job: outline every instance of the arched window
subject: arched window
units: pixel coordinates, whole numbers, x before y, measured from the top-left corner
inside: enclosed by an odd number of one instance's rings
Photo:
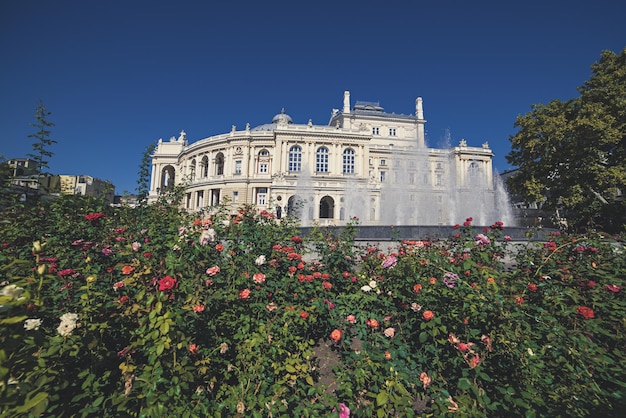
[[[208,170],[209,164],[208,157],[206,156],[204,156],[201,161],[201,176],[204,178],[208,177]]]
[[[329,196],[324,196],[320,201],[319,210],[319,214],[320,219],[330,219],[334,218],[334,200]]]
[[[288,171],[293,172],[297,171],[301,171],[302,161],[302,149],[299,145],[295,145],[290,148],[289,152]]]
[[[270,155],[268,150],[263,149],[259,152],[258,157],[258,173],[261,174],[266,174],[270,171],[269,170]]]
[[[297,195],[293,195],[288,199],[287,210],[287,215],[290,216],[301,217],[302,213],[302,208],[304,204],[303,199]]]
[[[474,185],[480,183],[480,178],[481,172],[480,167],[478,163],[474,161],[470,163],[468,170],[469,178],[469,183]]]
[[[169,165],[163,167],[161,174],[160,189],[162,192],[174,186],[175,182],[175,170],[173,166]]]
[[[343,151],[343,173],[346,174],[354,174],[355,172],[355,152],[352,148],[348,148]]]
[[[193,159],[190,164],[189,169],[189,173],[191,180],[195,179],[196,164],[196,160],[194,159]]]
[[[216,175],[223,175],[224,173],[224,156],[221,152],[219,153],[218,153],[215,159],[216,171]]]
[[[316,156],[316,172],[328,173],[329,150],[325,147],[321,147],[317,149]]]

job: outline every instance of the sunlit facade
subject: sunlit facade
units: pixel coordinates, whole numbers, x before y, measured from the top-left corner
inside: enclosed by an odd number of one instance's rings
[[[387,113],[378,103],[358,102],[351,107],[350,93],[345,91],[342,109],[333,109],[328,125],[316,125],[311,122],[297,125],[283,109],[268,124],[237,130],[234,125],[230,132],[209,137],[189,143],[184,131],[167,141],[159,140],[153,155],[149,201],[157,200],[159,194],[176,184],[185,184],[186,192],[183,204],[186,209],[194,211],[228,203],[234,210],[244,204],[250,204],[275,213],[279,218],[295,211],[304,224],[341,225],[356,215],[365,226],[385,223],[404,224],[447,224],[455,221],[458,214],[450,213],[451,201],[476,196],[476,190],[493,201],[492,152],[486,143],[479,147],[469,147],[462,139],[459,145],[448,149],[427,148],[425,138],[422,98],[416,99],[414,115]]]

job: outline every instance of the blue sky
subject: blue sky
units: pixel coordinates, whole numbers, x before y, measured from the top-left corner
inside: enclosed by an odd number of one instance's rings
[[[414,114],[416,97],[423,97],[428,146],[443,147],[448,131],[453,145],[463,138],[473,147],[488,141],[495,154],[494,167],[501,172],[511,168],[505,160],[517,115],[527,113],[533,104],[578,97],[577,87],[590,77],[590,66],[599,59],[602,49],[620,53],[626,46],[626,3],[615,0],[577,1],[421,1],[417,0],[359,1],[172,1],[0,0],[0,154],[6,158],[25,157],[32,149],[34,111],[40,98],[51,112],[52,138],[58,141],[51,149],[50,171],[59,174],[85,174],[114,182],[117,193],[135,192],[138,168],[144,151],[150,143],[178,135],[183,128],[191,142],[212,135],[228,132],[234,123],[240,129],[267,123],[284,107],[296,123],[327,124],[332,108],[342,108],[344,90],[350,90],[352,100],[377,101],[389,112]]]

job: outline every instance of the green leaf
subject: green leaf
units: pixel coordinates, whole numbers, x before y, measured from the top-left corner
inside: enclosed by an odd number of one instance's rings
[[[376,399],[377,405],[380,406],[385,405],[388,400],[388,395],[386,391],[382,391],[377,394]]]
[[[16,412],[22,413],[26,412],[35,407],[40,403],[46,400],[48,396],[48,392],[40,392],[30,399],[27,399],[24,405],[19,406],[21,407],[16,408]]]
[[[458,381],[457,385],[459,389],[464,390],[468,390],[472,385],[472,383],[466,378],[462,378]]]
[[[428,334],[425,332],[421,332],[419,335],[419,342],[422,344],[426,342],[428,338]]]
[[[0,324],[13,324],[21,322],[27,319],[29,317],[27,316],[15,316],[17,317],[12,317],[1,320],[0,319]]]
[[[286,365],[285,368],[288,373],[296,373],[296,369],[291,365]]]

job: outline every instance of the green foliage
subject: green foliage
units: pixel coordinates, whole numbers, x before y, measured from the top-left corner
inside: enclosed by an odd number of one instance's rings
[[[533,105],[529,113],[518,117],[514,125],[520,129],[511,139],[513,149],[507,156],[508,161],[520,169],[509,181],[510,188],[530,201],[544,203],[544,208],[553,213],[558,210],[566,217],[570,226],[576,228],[594,226],[606,231],[618,232],[623,230],[626,223],[626,204],[622,196],[626,187],[626,66],[626,49],[619,54],[604,50],[598,62],[592,65],[592,76],[579,90],[581,96],[567,101],[554,100],[545,105],[541,104]]]
[[[355,246],[356,220],[337,235],[319,227],[308,237],[301,237],[294,219],[275,220],[273,214],[244,205],[233,217],[224,206],[193,215],[179,209],[176,189],[153,205],[113,208],[96,199],[68,196],[24,208],[12,208],[1,212],[0,269],[0,416],[184,416],[282,416],[336,416],[349,408],[352,416],[439,416],[454,412],[467,416],[610,416],[626,406],[624,360],[624,275],[626,267],[622,243],[603,235],[553,235],[547,243],[509,244],[500,222],[477,235],[469,219],[444,241],[410,241],[391,243],[388,249]]]

